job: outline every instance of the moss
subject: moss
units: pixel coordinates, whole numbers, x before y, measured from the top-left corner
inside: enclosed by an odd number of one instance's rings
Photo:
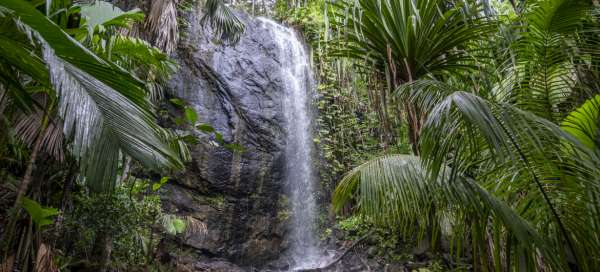
[[[204,200],[209,203],[209,205],[219,208],[223,208],[225,204],[225,196],[223,195],[215,195],[213,196],[206,196],[205,195]]]
[[[283,222],[289,219],[290,218],[292,213],[287,209],[280,209],[277,214],[277,218],[278,222]]]

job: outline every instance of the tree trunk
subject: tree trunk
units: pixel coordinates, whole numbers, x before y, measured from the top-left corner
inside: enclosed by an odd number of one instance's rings
[[[97,270],[96,271],[102,272],[106,272],[108,269],[112,250],[113,244],[113,238],[111,234],[104,230],[97,233],[92,254],[92,260]]]
[[[72,201],[71,199],[71,195],[73,187],[76,177],[77,170],[78,168],[76,163],[71,163],[70,169],[65,176],[63,184],[63,193],[60,207],[59,211],[60,211],[55,221],[55,230],[53,239],[52,246],[55,246],[57,241],[59,240],[63,225],[65,211],[66,211],[68,206],[70,206]]]
[[[43,139],[43,135],[44,129],[42,129],[37,137],[29,160],[27,166],[25,173],[17,191],[16,200],[15,198],[14,207],[17,207],[20,203],[23,197],[27,191],[30,183],[31,183],[33,171],[35,170],[35,164],[40,150],[42,145]]]
[[[411,145],[414,155],[419,156],[420,154],[418,145],[419,141],[422,124],[421,119],[415,109],[414,105],[407,103],[405,107],[407,111],[406,119],[408,126],[408,132],[409,142]]]

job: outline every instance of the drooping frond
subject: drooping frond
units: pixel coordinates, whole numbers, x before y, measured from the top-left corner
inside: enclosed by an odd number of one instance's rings
[[[516,30],[520,34],[516,42],[510,47],[514,57],[509,60],[501,71],[504,77],[499,89],[507,95],[506,100],[514,100],[521,109],[527,110],[554,122],[559,122],[564,116],[564,112],[568,111],[572,96],[579,81],[577,71],[586,70],[585,59],[598,54],[598,50],[588,50],[598,45],[597,41],[591,40],[584,42],[578,37],[583,33],[590,30],[584,24],[591,16],[591,3],[586,1],[572,0],[546,0],[531,4],[528,12],[521,16],[521,23]]]
[[[206,0],[204,8],[204,14],[201,20],[201,24],[209,24],[216,35],[222,40],[229,43],[237,43],[245,30],[245,26],[233,11],[220,0]]]
[[[590,237],[588,233],[597,233],[599,226],[593,222],[598,213],[594,207],[598,204],[596,199],[590,196],[600,192],[597,180],[598,172],[598,155],[557,125],[530,112],[524,111],[512,105],[491,103],[470,93],[455,92],[439,103],[431,113],[423,131],[421,144],[422,155],[428,159],[425,164],[433,177],[443,173],[444,165],[452,164],[459,175],[474,176],[482,186],[504,201],[511,204],[519,215],[536,227],[537,231],[555,246],[562,256],[571,251],[581,254],[597,249],[600,245],[599,237]],[[596,258],[584,260],[570,260],[587,269],[595,266]]]
[[[64,150],[64,142],[63,125],[61,120],[55,120],[48,117],[44,121],[44,112],[39,109],[30,113],[22,113],[16,117],[14,128],[13,128],[17,137],[18,137],[31,148],[33,148],[36,138],[42,136],[42,150],[53,157],[56,160],[61,162],[65,159]]]
[[[0,6],[10,11],[10,15],[6,16],[14,21],[16,33],[23,33],[30,42],[28,46],[32,51],[40,51],[40,58],[47,70],[50,86],[54,88],[58,101],[58,114],[64,121],[63,131],[70,143],[71,152],[80,160],[88,183],[96,190],[106,190],[111,188],[115,181],[119,152],[123,151],[148,167],[157,169],[164,168],[179,168],[183,165],[178,155],[173,152],[161,137],[144,90],[140,82],[117,66],[109,62],[104,61],[79,45],[45,17],[40,14],[27,3],[14,0],[4,1]],[[26,66],[17,61],[11,64],[17,67]]]
[[[380,62],[385,60],[387,68],[397,71],[389,71],[390,75],[399,74],[397,81],[409,82],[429,73],[453,73],[460,70],[475,69],[476,62],[472,54],[479,55],[476,50],[463,50],[464,46],[482,39],[495,27],[493,21],[480,17],[481,6],[473,5],[448,7],[444,1],[439,0],[429,1],[422,0],[417,1],[405,0],[396,1],[386,0],[380,1],[360,0],[358,1],[342,1],[336,2],[337,8],[331,19],[332,26],[342,32],[338,41],[339,46],[335,50],[337,55],[353,58],[364,59]],[[483,61],[484,57],[478,60]]]
[[[150,33],[150,39],[154,45],[168,53],[172,52],[176,49],[179,37],[179,31],[177,19],[177,0],[154,0],[152,3],[150,12],[146,19],[145,26],[146,30]]]
[[[533,226],[503,202],[492,195],[469,178],[461,175],[448,167],[444,167],[444,173],[433,179],[429,178],[426,170],[422,168],[423,163],[419,157],[407,155],[388,155],[370,161],[354,169],[344,177],[336,189],[333,200],[334,207],[338,209],[351,200],[356,200],[359,213],[372,222],[389,226],[396,226],[408,233],[414,233],[415,228],[419,228],[421,233],[431,226],[441,226],[452,231],[446,234],[452,239],[466,239],[460,231],[474,226],[481,227],[484,232],[507,232],[511,238],[495,237],[497,244],[503,239],[515,239],[513,247],[522,249],[532,261],[540,254],[555,268],[564,267],[544,237],[537,233]],[[503,252],[499,247],[495,251],[482,254],[506,254],[512,259],[518,259],[519,255],[509,252]],[[482,237],[471,242],[476,244],[488,242],[489,237]]]

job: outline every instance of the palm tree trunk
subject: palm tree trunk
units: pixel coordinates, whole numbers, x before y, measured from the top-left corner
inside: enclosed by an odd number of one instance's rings
[[[55,228],[52,244],[53,247],[56,246],[56,243],[59,239],[63,229],[63,224],[65,211],[67,207],[71,201],[71,195],[73,187],[76,177],[77,170],[78,168],[76,163],[71,163],[70,169],[67,173],[64,178],[63,185],[63,193],[60,208],[59,210],[60,212],[57,217],[54,224]]]
[[[409,142],[411,145],[414,155],[419,156],[420,152],[419,151],[418,144],[422,125],[422,121],[414,106],[408,103],[405,105],[406,111],[407,109],[406,119],[408,126],[408,132]]]
[[[34,143],[31,155],[27,165],[25,173],[17,191],[16,198],[14,204],[15,210],[18,204],[19,206],[23,196],[26,194],[32,179],[33,172],[35,169],[35,165],[39,152],[41,149],[45,132],[48,126],[48,122],[49,118],[48,114],[51,108],[51,104],[48,102],[46,102],[43,111],[43,116],[40,125],[39,132]]]
[[[109,264],[113,246],[112,244],[113,238],[111,234],[104,230],[100,230],[95,239],[94,246],[92,256],[94,264],[97,270],[95,271],[103,272],[107,271]]]
[[[17,207],[20,203],[28,188],[30,183],[31,183],[33,171],[35,170],[35,164],[40,150],[42,145],[43,139],[43,132],[46,130],[42,128],[36,139],[32,152],[30,156],[25,173],[17,191],[17,195],[14,203],[14,207]]]

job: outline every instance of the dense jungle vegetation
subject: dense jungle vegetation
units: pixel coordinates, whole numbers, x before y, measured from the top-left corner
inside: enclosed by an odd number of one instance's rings
[[[106,1],[36,0],[0,0],[0,260],[0,271],[172,271],[160,260],[164,236],[205,232],[206,224],[190,217],[166,213],[161,208],[160,189],[191,160],[189,149],[198,140],[165,124],[184,123],[215,136],[218,144],[234,152],[243,152],[243,146],[225,142],[210,124],[198,124],[196,112],[183,101],[164,92],[166,84],[179,67],[170,56],[178,47],[188,26],[182,14],[201,4],[203,24],[210,25],[221,42],[234,45],[246,28],[232,9],[275,19],[298,30],[310,47],[318,97],[315,102],[318,113],[314,143],[319,147],[323,238],[337,227],[349,232],[352,240],[375,231],[380,255],[394,258],[389,241],[400,239],[426,245],[427,251],[450,262],[440,270],[507,271],[596,271],[600,265],[600,8],[597,1],[563,0],[279,0],[275,1],[177,0],[139,1],[136,9],[125,11]],[[173,115],[172,107],[183,114]]]

